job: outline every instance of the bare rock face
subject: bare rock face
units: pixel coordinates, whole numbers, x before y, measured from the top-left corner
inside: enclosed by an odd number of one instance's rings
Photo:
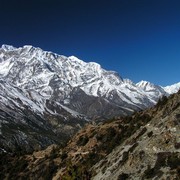
[[[131,114],[135,111],[144,109],[153,106],[162,95],[167,95],[178,90],[178,85],[164,89],[164,88],[145,81],[135,84],[130,80],[121,78],[116,72],[103,70],[99,64],[91,62],[87,63],[73,56],[67,57],[50,52],[44,51],[42,49],[29,46],[25,46],[18,48],[12,46],[4,45],[0,49],[0,152],[5,151],[15,151],[17,148],[29,152],[33,150],[37,150],[45,147],[53,143],[63,143],[88,122],[94,120],[99,121],[111,118],[115,116],[125,116]]]

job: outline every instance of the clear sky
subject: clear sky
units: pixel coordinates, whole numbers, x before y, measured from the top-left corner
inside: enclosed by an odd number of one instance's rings
[[[0,5],[0,44],[8,44],[17,47],[25,45],[32,45],[50,51],[67,56],[73,55],[87,62],[94,61],[100,64],[104,68],[108,70],[115,70],[124,78],[128,78],[136,82],[143,79],[163,86],[172,84],[180,81],[180,0],[31,0],[27,1],[23,0],[1,0]]]

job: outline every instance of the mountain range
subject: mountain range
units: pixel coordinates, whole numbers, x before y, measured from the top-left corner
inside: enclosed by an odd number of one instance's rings
[[[3,45],[0,49],[0,151],[16,151],[18,149],[29,152],[44,148],[53,143],[63,144],[66,141],[87,123],[92,121],[97,122],[120,116],[126,116],[131,114],[135,111],[139,111],[151,107],[157,103],[160,97],[167,96],[178,91],[180,87],[180,83],[165,87],[159,86],[146,81],[142,81],[138,83],[134,83],[128,79],[123,79],[117,72],[104,70],[99,64],[92,62],[85,62],[73,56],[68,57],[50,52],[28,45],[18,48],[7,45]]]
[[[167,179],[178,180],[180,176],[180,90],[179,92],[168,97],[164,96],[155,106],[145,110],[137,112],[130,116],[123,117],[119,117],[106,121],[101,122],[97,124],[91,123],[88,124],[72,137],[70,139],[63,147],[54,144],[43,150],[21,155],[18,150],[16,154],[10,153],[6,153],[0,154],[0,179],[28,179],[32,180],[36,179],[69,180],[67,179],[74,180],[78,179],[83,180],[142,180],[156,179],[161,180]]]

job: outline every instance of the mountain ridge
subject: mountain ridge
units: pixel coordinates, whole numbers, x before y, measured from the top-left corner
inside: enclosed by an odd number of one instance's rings
[[[157,103],[158,99],[172,92],[176,92],[179,88],[180,84],[174,85],[168,88],[168,93],[166,92],[164,88],[145,81],[136,84],[128,79],[123,79],[116,71],[107,71],[98,64],[94,62],[87,63],[73,56],[68,57],[47,51],[28,45],[18,48],[6,45],[2,45],[0,49],[0,105],[1,136],[0,141],[3,145],[1,149],[15,148],[17,144],[23,148],[25,144],[28,150],[36,149],[39,143],[41,148],[51,144],[53,142],[57,143],[59,137],[59,142],[69,138],[73,134],[88,122],[94,120],[99,121],[115,117],[120,115],[125,116],[137,111],[150,107]],[[43,136],[48,131],[51,136]],[[11,141],[10,146],[6,143]],[[11,116],[12,112],[16,116]],[[34,132],[36,136],[31,136]],[[30,140],[30,146],[27,145]]]

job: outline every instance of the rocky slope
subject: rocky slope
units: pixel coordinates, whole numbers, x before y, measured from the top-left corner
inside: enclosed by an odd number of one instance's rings
[[[150,111],[147,113],[152,113],[152,117],[150,121],[145,125],[140,127],[134,134],[127,139],[120,145],[115,148],[112,152],[101,161],[94,165],[92,169],[95,173],[92,179],[96,180],[104,179],[102,180],[117,179],[178,179],[180,176],[180,91],[179,94],[171,97],[167,100],[165,100],[159,103],[162,105],[158,105],[157,108]]]
[[[0,151],[14,151],[17,147],[30,152],[31,150],[43,148],[53,143],[60,143],[65,141],[89,121],[94,120],[102,120],[111,118],[119,115],[124,116],[132,113],[137,110],[141,110],[154,105],[161,96],[168,95],[172,92],[176,92],[179,88],[180,84],[165,88],[153,84],[145,81],[142,81],[136,84],[129,80],[121,78],[116,72],[103,70],[100,65],[92,62],[88,63],[84,62],[73,56],[67,57],[50,52],[44,51],[42,49],[29,46],[25,46],[18,48],[6,45],[3,45],[0,49]]]
[[[68,142],[66,146],[61,148],[55,145],[51,146],[43,151],[35,152],[31,155],[18,156],[7,154],[1,156],[0,177],[3,178],[13,177],[15,179],[26,177],[30,179],[82,179],[86,180],[91,179],[114,180],[133,179],[178,179],[180,175],[180,90],[177,94],[173,94],[168,98],[165,97],[161,99],[155,107],[147,109],[147,110],[135,113],[131,116],[120,118],[110,120],[106,122],[95,124],[89,124],[80,131]],[[11,169],[12,165],[15,169]]]

